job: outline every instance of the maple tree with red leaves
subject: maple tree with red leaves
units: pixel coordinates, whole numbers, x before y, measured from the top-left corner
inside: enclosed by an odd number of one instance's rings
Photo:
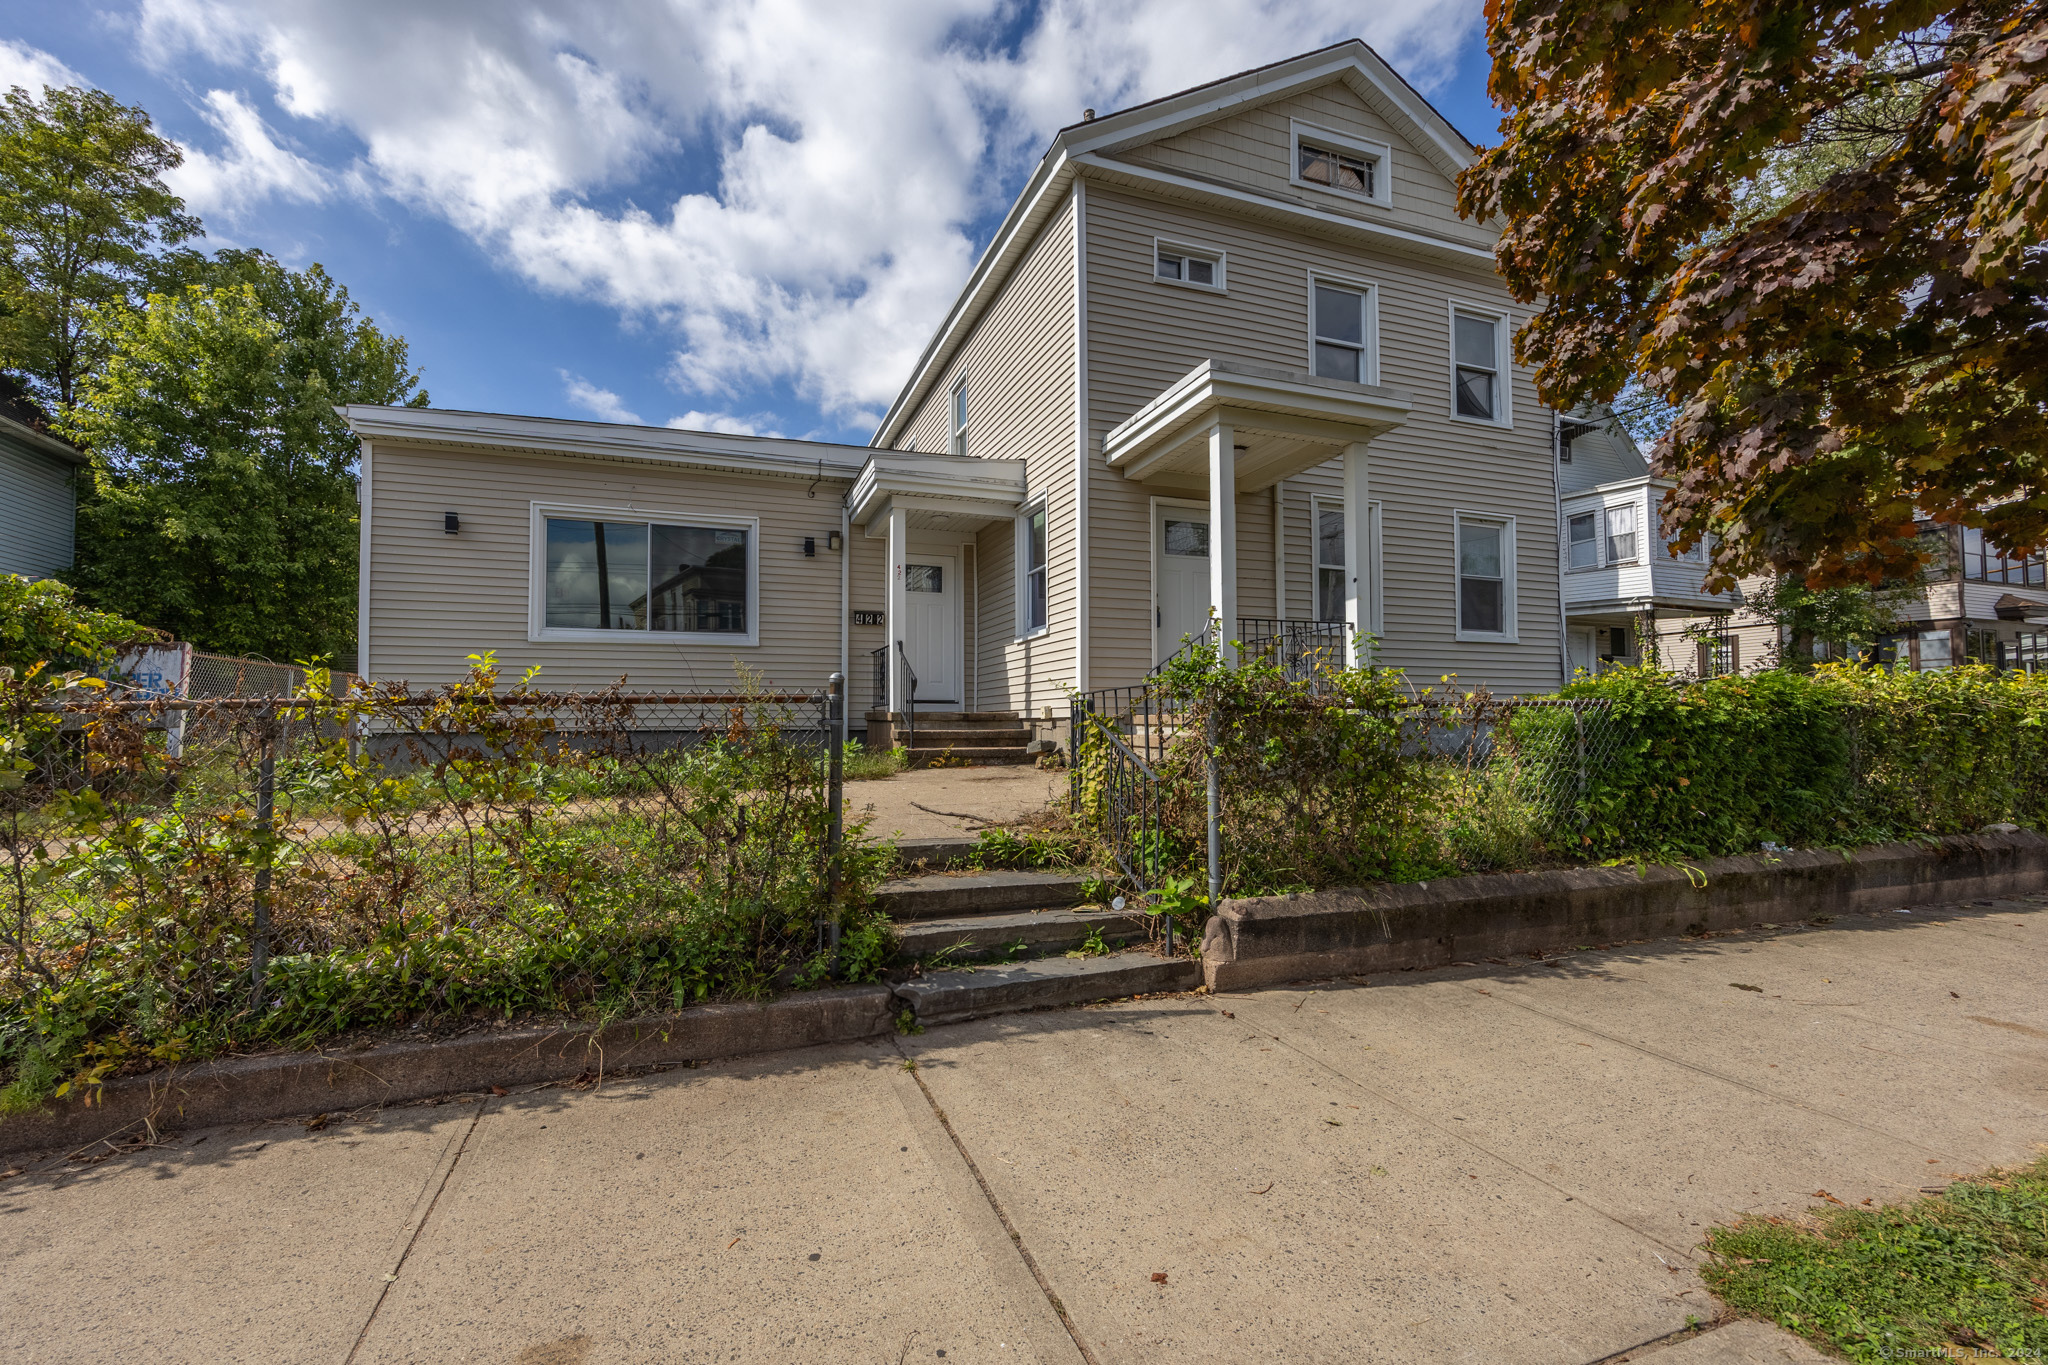
[[[1492,96],[1507,111],[1501,144],[1482,153],[1460,180],[1461,211],[1506,222],[1496,260],[1516,297],[1541,306],[1516,342],[1547,403],[1564,411],[1642,391],[1677,410],[1652,459],[1677,485],[1664,504],[1665,529],[1685,548],[1712,534],[1711,586],[1757,572],[1801,575],[1811,587],[1901,581],[1920,570],[1928,548],[1912,531],[1917,517],[1974,525],[2015,553],[2048,539],[2048,4],[1773,4],[1758,0],[1487,0]]]

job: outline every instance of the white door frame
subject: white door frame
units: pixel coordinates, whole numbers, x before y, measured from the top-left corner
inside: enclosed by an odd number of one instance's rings
[[[1148,500],[1148,541],[1150,548],[1148,567],[1154,618],[1150,633],[1152,641],[1151,656],[1153,663],[1147,667],[1156,666],[1163,658],[1163,608],[1160,566],[1163,550],[1160,533],[1161,521],[1160,512],[1168,508],[1200,513],[1207,525],[1211,509],[1208,500],[1155,495]],[[1211,554],[1215,553],[1215,530],[1211,526]],[[1213,613],[1213,599],[1210,605]]]

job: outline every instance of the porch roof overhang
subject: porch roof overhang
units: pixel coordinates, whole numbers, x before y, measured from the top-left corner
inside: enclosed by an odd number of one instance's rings
[[[1207,483],[1207,433],[1218,421],[1231,426],[1237,447],[1236,482],[1240,492],[1255,492],[1328,461],[1351,443],[1367,441],[1404,423],[1413,404],[1406,394],[1389,388],[1313,377],[1303,372],[1210,358],[1203,362],[1106,434],[1103,447],[1107,463],[1131,480]]]
[[[902,507],[910,530],[970,533],[993,521],[1014,516],[1020,511],[1028,489],[1025,462],[1020,459],[983,459],[966,456],[878,450],[870,455],[857,477],[849,497],[850,519],[872,537],[886,536],[890,510]]]

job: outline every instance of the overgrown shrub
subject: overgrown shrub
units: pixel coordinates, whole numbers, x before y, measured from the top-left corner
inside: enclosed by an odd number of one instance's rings
[[[117,614],[93,609],[78,602],[71,587],[53,580],[32,580],[20,575],[0,574],[0,666],[13,668],[18,675],[39,664],[54,673],[67,669],[95,669],[111,661],[120,648],[159,638],[160,633]]]
[[[526,683],[500,694],[495,666],[484,657],[465,681],[423,698],[387,688],[348,698],[328,696],[316,671],[312,704],[282,713],[218,705],[189,715],[183,757],[171,757],[160,716],[103,702],[88,712],[72,782],[64,786],[46,766],[15,789],[9,813],[32,828],[11,845],[9,964],[0,994],[0,1075],[16,1104],[37,1099],[60,1076],[91,1082],[136,1061],[198,1058],[240,1046],[301,1041],[367,1027],[556,1011],[605,1016],[873,976],[887,952],[887,926],[868,906],[887,852],[864,846],[851,825],[839,899],[827,902],[825,754],[784,706],[745,698],[689,732],[618,697],[541,697]],[[264,819],[257,791],[266,747],[275,769],[275,809]]]

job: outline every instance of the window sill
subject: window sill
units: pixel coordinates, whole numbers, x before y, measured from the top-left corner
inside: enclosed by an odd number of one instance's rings
[[[1451,420],[1461,423],[1492,428],[1505,431],[1513,430],[1512,419],[1482,418],[1459,413],[1454,410],[1449,415]]]
[[[1228,293],[1227,285],[1205,284],[1195,281],[1173,279],[1159,276],[1155,274],[1152,281],[1156,284],[1193,290],[1200,292],[1223,295]]]
[[[1048,625],[1028,632],[1015,635],[1012,641],[1012,645],[1023,645],[1050,635],[1052,629]]]
[[[1383,198],[1373,197],[1296,178],[1290,178],[1290,184],[1297,188],[1344,202],[1384,209],[1392,209],[1391,197]]]
[[[591,630],[555,628],[529,632],[529,643],[589,643],[701,647],[748,648],[759,646],[758,632],[736,633],[668,631]]]
[[[1519,643],[1517,633],[1488,633],[1459,630],[1454,635],[1455,642],[1466,643],[1514,644]]]

